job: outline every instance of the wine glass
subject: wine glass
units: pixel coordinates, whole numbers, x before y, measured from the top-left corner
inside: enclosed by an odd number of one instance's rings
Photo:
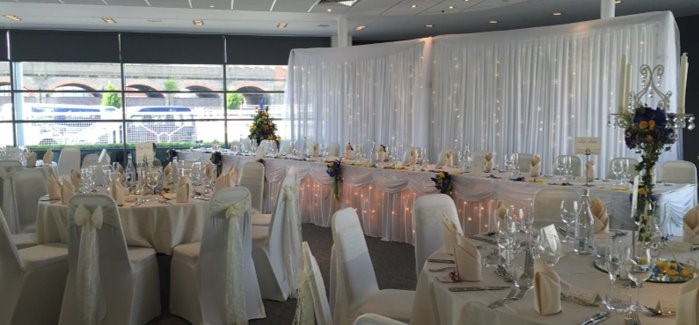
[[[565,156],[557,156],[555,162],[555,167],[558,172],[559,177],[561,181],[565,179]]]
[[[578,201],[574,199],[562,199],[561,202],[560,209],[561,219],[566,226],[566,233],[564,237],[563,242],[572,242],[573,240],[572,231],[573,233],[573,226],[575,222],[578,211]]]
[[[636,285],[636,310],[642,310],[640,302],[640,288],[644,282],[652,275],[653,263],[651,253],[651,249],[642,245],[637,245],[635,250],[631,247],[627,247],[625,256],[623,260],[622,266],[631,281],[632,280]]]
[[[160,183],[161,176],[161,172],[155,169],[150,171],[146,172],[146,183],[149,188],[152,189],[152,194],[157,194],[156,189],[157,191],[157,187]]]
[[[564,173],[566,177],[572,177],[572,158],[569,156],[565,156],[563,157],[565,166],[565,171]]]
[[[611,166],[611,170],[615,177],[619,185],[623,185],[623,181],[621,177],[622,174],[624,170],[623,163],[626,160],[619,159],[615,159],[617,160],[613,160]]]
[[[629,178],[629,160],[627,159],[623,159],[621,160],[622,172],[622,178],[620,181],[621,185],[622,184]]]
[[[550,266],[553,266],[558,263],[562,255],[562,250],[561,243],[557,235],[543,232],[542,231],[539,235],[537,242],[537,249],[538,255],[540,260]]]

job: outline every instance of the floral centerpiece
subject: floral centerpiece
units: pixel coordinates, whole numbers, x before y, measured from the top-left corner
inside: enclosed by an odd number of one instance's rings
[[[168,159],[169,162],[172,162],[174,158],[176,158],[178,154],[178,153],[175,149],[171,148],[169,149],[167,149],[166,152]]]
[[[625,114],[624,119],[626,120],[625,141],[627,147],[635,150],[641,154],[641,161],[635,166],[640,176],[637,210],[634,214],[634,219],[638,226],[638,239],[643,242],[650,242],[652,233],[650,219],[655,208],[655,197],[653,193],[654,187],[655,167],[661,153],[670,150],[670,146],[676,141],[676,131],[671,126],[672,121],[675,117],[675,113],[669,113],[659,108],[655,109],[644,106],[634,108],[633,113]]]
[[[258,109],[255,117],[254,118],[253,122],[250,126],[250,133],[248,137],[249,139],[257,141],[257,144],[260,144],[262,140],[274,140],[278,144],[280,140],[280,137],[276,135],[277,128],[276,125],[270,117],[269,114],[269,108],[267,105],[266,107]]]
[[[222,172],[222,167],[223,163],[222,156],[221,152],[217,151],[216,151],[211,154],[210,159],[211,163],[215,165],[216,167],[217,172],[216,176],[218,177]]]
[[[340,159],[327,163],[327,169],[326,171],[329,176],[333,178],[333,197],[337,200],[339,200],[339,182],[342,181],[342,168]]]
[[[451,196],[453,195],[453,186],[451,176],[448,172],[440,171],[434,176],[436,177],[431,178],[439,192]]]

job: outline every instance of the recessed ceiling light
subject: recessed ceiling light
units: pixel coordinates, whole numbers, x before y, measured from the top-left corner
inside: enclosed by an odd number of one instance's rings
[[[110,24],[115,24],[116,22],[113,18],[109,17],[103,17],[101,18],[105,23]]]
[[[215,6],[216,5],[213,4],[209,5],[209,8],[215,8]]]
[[[615,0],[614,3],[617,4],[621,4],[622,2],[622,0]]]
[[[417,6],[418,5],[415,4],[411,5],[411,8],[416,8]]]
[[[19,21],[22,19],[18,16],[14,15],[4,15],[2,16],[9,20],[15,21]]]
[[[496,20],[490,20],[489,23],[492,24],[496,24],[499,22]]]
[[[360,26],[356,26],[355,29],[357,31],[365,30],[364,29],[368,26],[364,25],[358,25]]]
[[[202,26],[204,25],[204,21],[201,19],[196,19],[192,21],[195,26]]]
[[[327,12],[332,12],[332,10],[333,9],[329,8],[328,7]]]
[[[426,24],[425,27],[427,28],[431,28],[435,26],[432,24]]]
[[[285,22],[280,22],[275,26],[279,29],[284,29],[289,25]]]
[[[454,9],[454,6],[449,6],[448,9]]]
[[[327,24],[318,24],[317,27],[326,28],[324,27],[328,27],[331,25]]]
[[[555,16],[560,16],[563,14],[560,12],[553,12],[552,15]]]

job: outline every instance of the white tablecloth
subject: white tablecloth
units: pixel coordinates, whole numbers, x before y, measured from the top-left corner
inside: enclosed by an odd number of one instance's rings
[[[329,227],[332,214],[339,208],[350,207],[356,208],[366,235],[380,237],[385,240],[412,243],[412,210],[413,202],[417,196],[437,192],[433,180],[435,172],[372,168],[342,163],[342,181],[340,192],[340,201],[333,199],[332,192],[333,179],[326,174],[327,165],[322,162],[318,162],[265,158],[264,162],[266,169],[266,180],[263,210],[270,214],[287,167],[296,166],[301,181],[300,196],[303,222]],[[481,173],[452,174],[454,189],[454,196],[462,226],[466,235],[487,231],[488,215],[494,208],[496,200],[503,200],[510,204],[525,206],[538,190],[549,187],[564,187],[559,185],[549,185],[545,183],[517,182],[505,178],[495,179]],[[676,223],[667,223],[670,233],[681,235],[681,217],[696,204],[697,190],[694,185],[678,184],[657,184],[656,191],[661,215],[666,215]],[[596,181],[590,193],[609,203],[612,228],[631,229],[633,223],[630,216],[630,191],[615,186],[608,182]],[[238,156],[223,154],[223,171],[233,168],[240,169],[245,162],[256,159],[251,156]],[[208,161],[210,152],[178,152],[179,159]],[[583,184],[576,184],[565,188],[573,188],[582,193]]]
[[[174,203],[167,205],[156,202],[149,202],[137,207],[132,207],[132,203],[128,203],[118,209],[123,230],[127,245],[132,246],[151,247],[160,253],[171,255],[172,248],[180,244],[200,241],[202,236],[206,213],[208,205],[208,201],[193,200],[188,203]],[[58,201],[51,202],[39,200],[37,214],[37,239],[39,243],[60,242],[67,243],[69,238],[68,225],[68,206],[62,204]]]
[[[448,287],[469,286],[509,285],[493,273],[493,268],[483,268],[483,282],[441,283],[434,278],[438,275],[445,275],[449,272],[429,272],[428,268],[438,268],[447,265],[427,262],[419,275],[411,324],[457,324],[461,325],[476,324],[510,325],[515,324],[577,324],[603,310],[603,306],[597,307],[584,306],[562,300],[562,312],[551,316],[541,316],[534,310],[534,292],[530,289],[522,300],[509,302],[503,306],[496,309],[490,309],[486,306],[496,300],[505,296],[509,290],[465,292],[449,292]],[[609,289],[609,279],[607,274],[600,271],[593,266],[592,256],[580,256],[570,252],[561,259],[554,269],[563,279],[575,286],[604,295]],[[640,290],[640,300],[642,304],[653,306],[660,300],[670,302],[675,305],[680,284],[663,284],[646,282]],[[675,324],[675,317],[662,318],[640,315],[642,324]],[[622,315],[615,314],[603,324],[623,324]],[[692,256],[696,257],[696,253],[687,252],[678,255],[678,260],[683,261]],[[631,295],[632,301],[636,299],[636,289],[628,289],[618,288]],[[454,258],[440,253],[434,253],[433,258]],[[473,243],[483,245],[482,241]]]

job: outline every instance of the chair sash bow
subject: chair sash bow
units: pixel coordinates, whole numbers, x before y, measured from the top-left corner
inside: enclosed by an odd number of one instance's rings
[[[75,224],[81,227],[81,236],[80,240],[76,274],[76,284],[78,307],[81,311],[84,324],[88,325],[99,324],[106,315],[106,304],[101,285],[99,262],[99,248],[97,238],[97,229],[101,229],[104,219],[102,207],[98,207],[91,213],[85,206],[81,205],[76,209],[74,218]]]

